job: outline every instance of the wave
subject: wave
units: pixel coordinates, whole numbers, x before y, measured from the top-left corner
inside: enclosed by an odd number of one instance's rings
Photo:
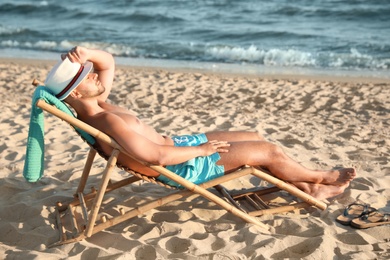
[[[30,29],[26,28],[17,28],[5,27],[0,25],[0,39],[4,38],[7,39],[13,39],[11,40],[6,40],[2,42],[6,42],[13,41],[18,44],[21,42],[23,43],[25,41],[18,41],[18,39],[25,39],[26,37],[35,38],[41,38],[45,37],[45,33],[43,33],[40,31]]]
[[[136,50],[133,48],[128,46],[115,44],[111,44],[103,42],[82,42],[70,41],[66,40],[61,42],[49,41],[25,42],[20,42],[13,40],[9,40],[0,42],[0,47],[7,48],[14,48],[30,50],[39,51],[45,51],[60,53],[66,52],[75,46],[78,45],[94,49],[102,49],[107,51],[117,56],[122,57],[136,57],[137,55]]]
[[[348,53],[323,52],[315,53],[293,49],[280,49],[276,48],[268,49],[260,49],[256,46],[252,45],[247,48],[240,47],[220,46],[206,46],[202,45],[182,46],[178,45],[166,46],[162,45],[144,46],[131,46],[123,44],[113,44],[102,42],[78,42],[65,40],[60,42],[50,41],[24,42],[22,43],[14,40],[0,41],[0,47],[5,48],[15,48],[39,51],[47,51],[60,53],[68,50],[76,45],[80,45],[91,48],[103,49],[119,57],[152,58],[178,60],[187,60],[230,63],[246,63],[263,65],[267,66],[288,67],[327,68],[358,69],[386,70],[390,68],[390,58],[386,58],[376,57],[359,52],[357,48],[351,48]]]
[[[27,15],[40,16],[38,15],[46,16],[50,14],[59,18],[77,19],[88,18],[95,19],[98,17],[113,21],[144,23],[154,22],[163,23],[174,23],[183,21],[183,19],[173,16],[168,13],[150,13],[139,11],[121,6],[117,6],[111,5],[104,9],[91,6],[84,8],[68,5],[64,5],[53,3],[49,3],[45,1],[41,1],[36,4],[24,3],[16,3],[12,2],[4,3],[0,3],[0,14],[9,15]]]
[[[66,9],[59,5],[49,5],[49,3],[45,1],[41,1],[32,3],[24,2],[20,3],[10,2],[0,3],[0,14],[5,13],[3,14],[12,15],[36,15],[40,14],[45,15],[48,13],[52,13],[54,9],[56,13],[60,14],[66,11]]]
[[[270,11],[270,14],[289,17],[296,16],[300,16],[322,18],[327,18],[331,17],[340,18],[343,20],[376,19],[387,18],[390,11],[390,6],[386,6],[382,3],[376,3],[372,1],[370,2],[365,1],[360,4],[359,3],[348,5],[340,3],[336,3],[332,5],[328,5],[324,2],[322,7],[314,4],[302,5],[294,4],[293,2],[285,5],[281,5],[277,8]]]
[[[225,46],[219,47],[211,47],[205,52],[212,56],[217,60],[221,62],[229,62],[234,63],[241,62],[245,62],[270,66],[291,66],[308,67],[327,68],[366,69],[390,69],[390,59],[382,59],[360,53],[357,49],[351,48],[349,53],[337,53],[331,52],[313,53],[292,49],[273,49],[265,50],[259,49],[253,45],[247,48],[237,47],[229,47]]]

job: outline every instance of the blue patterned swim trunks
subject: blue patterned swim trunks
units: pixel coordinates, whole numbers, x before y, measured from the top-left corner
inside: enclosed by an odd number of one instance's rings
[[[200,184],[216,178],[222,176],[224,173],[224,167],[221,165],[217,165],[216,162],[220,160],[220,156],[217,152],[209,156],[199,157],[194,158],[190,160],[179,164],[166,166],[167,169],[189,181],[195,184]],[[198,146],[201,144],[208,142],[208,140],[205,134],[199,134],[195,135],[190,135],[176,136],[172,137],[175,146]],[[171,180],[162,175],[156,178],[160,181],[169,185],[181,188],[182,186]]]

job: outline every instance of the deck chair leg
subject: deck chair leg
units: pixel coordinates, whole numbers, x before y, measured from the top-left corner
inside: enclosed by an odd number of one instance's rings
[[[92,235],[101,231],[105,229],[113,226],[135,217],[148,211],[158,206],[161,206],[173,201],[186,197],[193,193],[187,190],[182,190],[158,199],[159,200],[149,202],[145,204],[128,211],[118,216],[114,217],[110,219],[106,219],[101,223],[96,225],[93,231]]]
[[[94,158],[95,158],[96,152],[97,151],[92,148],[90,148],[90,149],[85,166],[83,170],[83,172],[75,195],[80,194],[78,193],[83,192],[92,166]]]
[[[174,193],[142,205],[120,215],[109,219],[105,218],[98,224],[94,227],[92,235],[110,227],[144,213],[158,206],[161,206],[173,201],[186,197],[190,195],[195,196],[201,196],[201,194],[192,192],[186,189],[185,190],[181,190]],[[251,173],[251,169],[243,169],[241,171],[220,177],[199,185],[202,189],[207,189],[214,186],[227,181],[240,177],[245,176]],[[109,188],[106,189],[109,190]]]
[[[90,237],[93,233],[93,230],[97,217],[107,186],[109,182],[111,173],[116,166],[117,159],[119,155],[120,151],[116,149],[114,149],[109,159],[106,167],[104,171],[100,186],[97,194],[94,200],[90,215],[85,232],[86,237]]]

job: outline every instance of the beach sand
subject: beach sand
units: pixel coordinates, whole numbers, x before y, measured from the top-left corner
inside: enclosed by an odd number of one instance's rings
[[[116,78],[110,100],[133,111],[142,119],[166,135],[194,133],[217,130],[245,130],[258,131],[270,141],[282,146],[287,154],[305,166],[317,169],[330,169],[336,167],[355,167],[358,175],[345,193],[327,201],[329,208],[322,212],[315,209],[259,217],[261,221],[271,227],[270,234],[226,212],[204,199],[189,197],[152,210],[139,217],[105,230],[83,241],[52,248],[47,247],[58,240],[53,211],[56,202],[70,198],[75,191],[89,147],[63,122],[52,116],[45,115],[45,176],[36,183],[28,183],[22,176],[30,117],[31,99],[34,89],[31,84],[33,77],[43,80],[54,62],[42,61],[0,60],[0,99],[2,110],[0,121],[0,196],[0,259],[280,259],[284,258],[307,259],[390,259],[390,225],[363,229],[357,229],[337,223],[335,219],[349,203],[359,200],[390,213],[390,81],[365,79],[300,77],[229,75],[199,71],[118,66]],[[130,185],[111,196],[138,205],[150,199],[167,193],[167,189],[148,183]],[[96,180],[103,170],[104,160],[98,159],[92,170],[92,179]],[[253,178],[242,181],[232,181],[229,185],[233,187],[261,183]],[[112,179],[119,180],[129,174],[116,169]]]

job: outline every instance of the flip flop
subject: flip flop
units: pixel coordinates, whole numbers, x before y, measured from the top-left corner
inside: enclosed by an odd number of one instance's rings
[[[375,211],[370,213],[362,215],[362,216],[351,221],[351,226],[361,229],[362,229],[383,225],[390,224],[390,214],[388,213],[382,213],[378,211]]]
[[[342,214],[336,218],[336,221],[344,225],[350,225],[352,220],[360,217],[366,214],[376,211],[376,209],[367,204],[352,203],[345,207],[345,208]]]

